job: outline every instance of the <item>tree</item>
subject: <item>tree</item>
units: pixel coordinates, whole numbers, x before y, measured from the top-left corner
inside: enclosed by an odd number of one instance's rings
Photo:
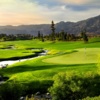
[[[63,29],[60,34],[61,36],[60,37],[62,41],[65,41],[66,40],[65,35],[65,33]]]
[[[81,38],[82,36],[83,40],[85,43],[88,42],[88,38],[86,34],[86,30],[83,30],[81,33]]]
[[[74,40],[75,42],[76,38],[74,34],[73,34],[71,34],[71,40]]]
[[[52,20],[51,27],[52,32],[51,36],[51,40],[54,41],[55,39],[55,26],[54,28],[55,25],[53,21]]]
[[[41,41],[44,42],[44,37],[42,33],[41,36]]]
[[[67,34],[67,41],[70,41],[71,39],[71,35],[69,34]]]
[[[40,31],[38,31],[38,39],[40,39],[41,35]]]

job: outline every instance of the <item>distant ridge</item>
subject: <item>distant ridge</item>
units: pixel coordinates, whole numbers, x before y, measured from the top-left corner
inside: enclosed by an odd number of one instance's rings
[[[90,34],[95,34],[93,35],[98,34],[100,35],[100,15],[95,17],[94,17],[84,20],[76,22],[77,23],[71,22],[63,22],[63,21],[58,23],[57,22],[55,26],[56,28],[56,32],[61,32],[59,31],[64,30],[66,32],[73,34],[79,34],[82,29],[86,29],[89,35]],[[51,29],[50,24],[41,24],[39,25],[25,25],[13,26],[9,25],[5,26],[0,26],[0,35],[1,33],[10,34],[30,34],[37,35],[38,31],[39,31],[44,34],[44,35],[49,34],[51,33]]]

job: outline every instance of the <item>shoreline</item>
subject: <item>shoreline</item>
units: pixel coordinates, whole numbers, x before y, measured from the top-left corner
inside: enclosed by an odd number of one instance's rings
[[[12,60],[0,61],[0,68],[5,68],[9,65],[11,65],[15,63],[24,61],[29,60],[43,56],[45,56],[46,55],[48,51],[46,50],[44,50],[40,53],[36,53],[35,56],[29,58],[29,57],[24,58],[15,60]]]

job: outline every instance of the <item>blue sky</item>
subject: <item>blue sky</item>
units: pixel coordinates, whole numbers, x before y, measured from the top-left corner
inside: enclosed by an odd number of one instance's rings
[[[100,0],[0,0],[0,25],[14,25],[31,24],[50,24],[53,19],[55,23],[62,21],[66,21],[64,22],[70,21],[75,22],[89,18],[95,16],[100,15]]]

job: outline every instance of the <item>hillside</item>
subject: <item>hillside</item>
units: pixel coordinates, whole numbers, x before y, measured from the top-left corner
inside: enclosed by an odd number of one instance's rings
[[[74,23],[75,22],[63,22],[63,21],[58,23],[57,22],[55,26],[56,28],[56,32],[58,32],[62,30],[63,30],[67,32],[72,34],[76,34],[81,33],[79,32],[83,29],[86,29],[89,35],[90,34],[95,34],[93,35],[98,34],[100,34],[100,15],[95,17],[94,17],[84,20]],[[37,35],[38,31],[42,31],[40,32],[44,34],[44,35],[52,33],[51,32],[50,24],[41,24],[39,25],[25,25],[13,26],[9,25],[5,26],[0,26],[0,33],[13,34],[25,34],[29,33],[30,34]]]

